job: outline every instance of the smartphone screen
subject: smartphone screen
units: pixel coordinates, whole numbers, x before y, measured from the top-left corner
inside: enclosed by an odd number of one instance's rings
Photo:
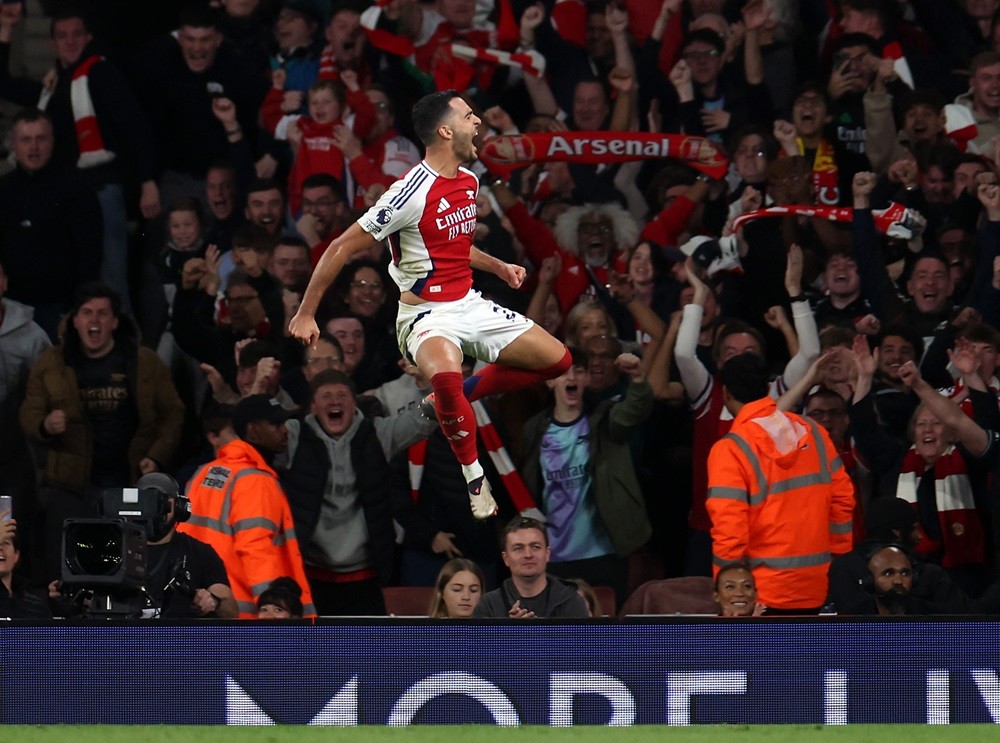
[[[12,503],[13,499],[11,495],[0,495],[0,520],[8,520],[12,518]]]

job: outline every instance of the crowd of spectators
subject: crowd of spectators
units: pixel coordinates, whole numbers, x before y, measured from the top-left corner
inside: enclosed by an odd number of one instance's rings
[[[102,490],[129,487],[149,473],[169,473],[192,498],[194,517],[177,530],[211,543],[225,564],[240,616],[383,615],[383,586],[437,586],[434,616],[485,616],[587,616],[571,580],[614,588],[619,606],[644,579],[713,575],[709,452],[732,424],[720,371],[733,358],[750,352],[765,361],[778,409],[804,414],[825,429],[854,485],[853,551],[834,559],[829,597],[836,611],[866,613],[993,611],[1000,542],[1000,406],[1000,0],[195,0],[164,2],[141,22],[117,3],[48,1],[54,68],[41,80],[19,77],[10,68],[11,43],[25,13],[22,2],[0,4],[0,98],[25,107],[10,122],[11,171],[0,181],[0,493],[12,495],[14,526],[0,528],[0,597],[40,610],[29,591],[60,580],[63,520],[97,514]],[[286,329],[324,248],[422,157],[408,117],[414,102],[429,91],[456,88],[480,117],[476,248],[529,269],[521,292],[477,272],[476,289],[531,318],[571,347],[573,367],[546,387],[475,402],[480,457],[501,507],[498,519],[473,520],[460,467],[423,400],[430,383],[397,349],[389,244],[350,264],[321,302],[318,343],[303,349]],[[723,564],[715,557],[722,614],[758,613],[753,561]],[[214,613],[205,595],[195,615]]]

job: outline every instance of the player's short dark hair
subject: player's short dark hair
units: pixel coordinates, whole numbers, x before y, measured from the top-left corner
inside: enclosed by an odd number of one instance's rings
[[[761,356],[753,353],[744,353],[733,357],[726,362],[720,370],[720,374],[724,385],[731,396],[741,403],[748,403],[766,397],[769,390],[769,375],[766,362]]]
[[[412,121],[414,132],[425,146],[431,146],[437,142],[437,130],[443,120],[451,110],[450,103],[452,99],[460,97],[458,91],[450,89],[423,96],[414,106],[412,113]]]

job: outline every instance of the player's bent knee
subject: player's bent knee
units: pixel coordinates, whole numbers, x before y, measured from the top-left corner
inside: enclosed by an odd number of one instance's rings
[[[563,347],[564,351],[562,358],[556,363],[541,372],[547,375],[545,378],[552,379],[560,376],[570,369],[572,362],[572,355],[568,348]]]

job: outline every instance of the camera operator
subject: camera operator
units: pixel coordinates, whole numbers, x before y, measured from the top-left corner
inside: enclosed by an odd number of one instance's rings
[[[176,522],[186,520],[189,513],[176,481],[166,474],[153,472],[143,476],[136,483],[137,490],[158,490],[161,504],[157,517],[149,520],[146,525],[148,550],[147,555],[148,572],[144,589],[148,603],[159,610],[157,617],[169,619],[180,619],[210,617],[231,619],[238,617],[238,608],[229,585],[225,567],[221,559],[210,545],[176,531]],[[65,596],[59,591],[59,581],[49,584],[49,598],[62,602],[68,614],[74,613],[74,607],[65,607]]]

